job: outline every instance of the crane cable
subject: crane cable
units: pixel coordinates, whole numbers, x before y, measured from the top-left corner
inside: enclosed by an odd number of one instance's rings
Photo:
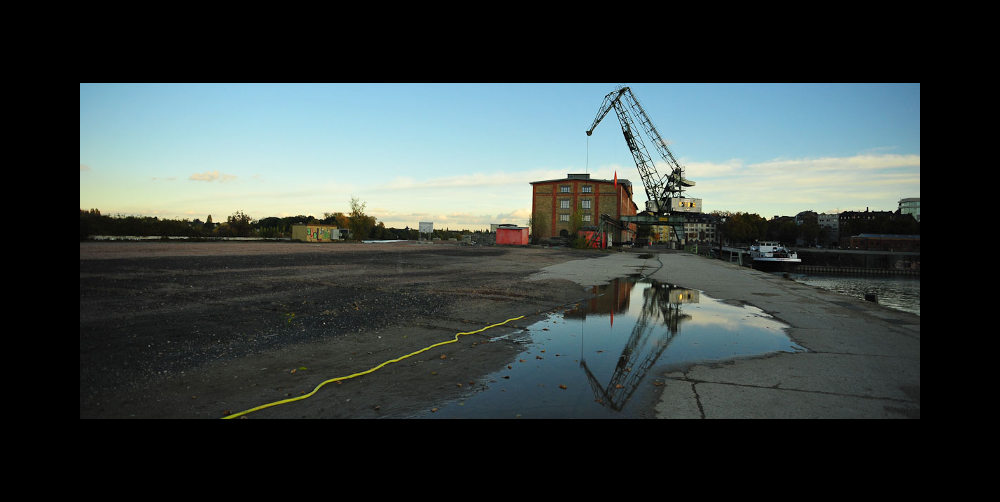
[[[458,341],[459,336],[479,333],[488,329],[505,324],[511,321],[522,319],[524,315],[508,319],[502,322],[490,325],[475,331],[456,333],[453,339],[437,343],[398,358],[386,361],[368,370],[341,377],[332,378],[324,381],[315,387],[313,391],[303,395],[258,406],[247,410],[222,417],[224,419],[230,419],[234,418],[267,408],[305,399],[315,394],[320,388],[329,383],[344,380],[371,373],[389,364],[394,363],[429,350],[436,347],[456,342]]]

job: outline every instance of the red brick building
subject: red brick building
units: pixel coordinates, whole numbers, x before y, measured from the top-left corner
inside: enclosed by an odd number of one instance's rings
[[[566,178],[560,179],[531,182],[533,195],[532,202],[532,219],[533,225],[532,234],[541,239],[569,235],[572,214],[577,211],[582,215],[582,227],[600,225],[600,215],[605,214],[617,220],[624,216],[637,215],[637,205],[632,201],[633,191],[632,185],[628,180],[618,179],[616,184],[614,179],[591,179],[589,174],[568,174]],[[612,241],[617,242],[633,240],[635,236],[635,224],[630,224],[629,229],[616,232]]]

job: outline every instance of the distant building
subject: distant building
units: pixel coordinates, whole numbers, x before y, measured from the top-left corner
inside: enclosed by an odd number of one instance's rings
[[[569,236],[572,215],[575,211],[581,214],[582,226],[600,226],[601,215],[605,214],[618,221],[623,216],[633,216],[637,214],[637,205],[632,201],[633,187],[629,180],[619,179],[591,179],[589,174],[568,174],[567,178],[532,182],[532,211],[533,223],[532,234],[541,239],[546,239],[559,236]],[[629,224],[628,229],[616,232],[613,238],[613,242],[630,241],[635,237],[635,224]]]
[[[717,238],[718,217],[710,214],[698,214],[694,215],[687,215],[686,221],[680,229],[675,232],[669,225],[654,225],[652,238],[654,242],[665,243],[676,243],[682,246],[692,244],[709,244],[718,243]]]
[[[827,229],[827,235],[830,242],[839,242],[839,214],[827,214],[823,213],[817,215],[817,222],[820,227]]]
[[[869,222],[883,220],[890,220],[894,214],[892,211],[870,211],[868,207],[864,212],[858,211],[845,211],[838,214],[838,225],[841,227],[856,222]]]
[[[800,226],[807,223],[813,222],[817,222],[818,216],[816,212],[809,210],[798,213],[795,217],[795,223]]]
[[[920,223],[920,198],[904,198],[899,201],[899,210],[900,214],[911,214],[917,222]]]

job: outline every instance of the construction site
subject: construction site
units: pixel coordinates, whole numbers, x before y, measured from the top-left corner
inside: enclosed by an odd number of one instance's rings
[[[919,317],[865,302],[846,302],[842,296],[733,264],[682,252],[685,225],[703,221],[702,201],[685,193],[695,187],[628,86],[621,86],[607,94],[586,134],[590,136],[613,109],[640,176],[639,182],[569,172],[565,178],[532,181],[532,226],[496,225],[491,246],[414,241],[329,244],[345,237],[337,228],[296,228],[297,242],[80,242],[80,418],[837,418],[919,418]],[[583,242],[581,246],[530,245],[535,242]],[[643,248],[652,240],[675,242],[657,249]],[[637,188],[646,194],[642,208],[633,201]],[[738,325],[724,340],[719,325]]]

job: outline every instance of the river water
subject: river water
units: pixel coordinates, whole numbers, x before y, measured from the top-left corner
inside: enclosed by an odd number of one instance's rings
[[[916,278],[903,276],[891,277],[873,277],[831,276],[790,273],[789,278],[801,283],[818,287],[864,301],[866,293],[875,293],[878,304],[894,309],[920,315],[920,279]]]
[[[420,414],[417,418],[650,418],[651,403],[663,381],[658,375],[700,362],[719,361],[778,352],[801,352],[806,350],[788,339],[785,325],[756,307],[731,303],[712,298],[700,291],[654,281],[623,278],[606,285],[593,287],[593,298],[563,312],[551,314],[521,331],[501,337],[523,344],[525,349],[508,366],[485,377],[479,391]]]

